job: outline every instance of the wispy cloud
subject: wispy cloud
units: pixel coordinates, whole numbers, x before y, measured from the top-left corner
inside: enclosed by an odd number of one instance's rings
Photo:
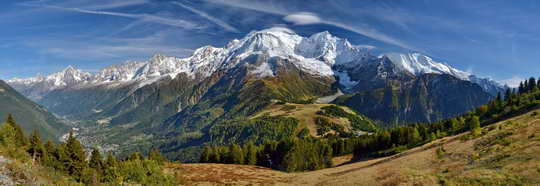
[[[135,19],[140,21],[149,22],[182,28],[189,29],[198,29],[205,28],[198,24],[188,21],[176,18],[171,18],[159,16],[151,14],[147,14],[145,13],[141,14],[123,13],[119,12],[103,11],[93,10],[78,8],[63,7],[54,5],[36,4],[24,4],[30,6],[35,6],[39,7],[56,9],[60,10],[76,12],[88,14],[103,15],[114,16]],[[112,5],[108,7],[113,7]]]
[[[238,0],[206,0],[207,2],[220,4],[233,7],[261,12],[266,13],[284,16],[284,20],[290,22],[297,24],[325,24],[330,25],[350,31],[376,40],[386,43],[401,47],[407,49],[416,51],[425,52],[398,39],[394,38],[379,31],[373,28],[368,25],[362,24],[355,24],[355,25],[344,23],[339,21],[331,20],[317,16],[317,14],[310,12],[293,12],[284,8],[279,7],[272,4],[271,3],[263,4],[259,2]]]
[[[192,49],[180,47],[172,43],[168,42],[169,38],[178,36],[177,31],[171,30],[166,30],[145,36],[128,38],[108,37],[94,38],[85,42],[80,42],[86,38],[72,38],[41,40],[39,42],[27,41],[24,44],[29,47],[35,48],[41,54],[47,56],[53,56],[60,58],[71,60],[80,61],[88,60],[95,61],[115,59],[119,60],[122,59],[138,59],[145,58],[156,53],[185,57],[190,55],[193,51]]]
[[[238,29],[223,21],[210,15],[205,12],[195,9],[187,5],[183,4],[179,2],[173,2],[173,4],[183,7],[183,8],[188,10],[212,22],[228,31],[238,33],[239,31]]]
[[[92,5],[84,8],[94,10],[100,10],[109,9],[122,8],[132,6],[146,4],[150,2],[147,0],[108,0],[106,1],[91,1],[95,5]]]

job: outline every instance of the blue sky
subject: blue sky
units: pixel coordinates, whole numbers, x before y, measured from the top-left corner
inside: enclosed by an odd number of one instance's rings
[[[143,60],[157,53],[178,56],[187,56],[196,48],[206,45],[222,46],[231,39],[243,37],[248,32],[275,26],[287,27],[304,36],[327,30],[337,36],[348,39],[355,45],[375,45],[379,51],[418,51],[458,68],[481,76],[511,83],[528,76],[540,76],[540,39],[537,35],[540,28],[539,2],[535,0],[517,0],[513,1],[499,0],[472,1],[468,0],[387,0],[251,0],[50,0],[2,0],[0,8],[0,79],[34,76],[39,73],[46,74],[59,71],[69,65],[92,72],[109,65],[131,60]]]

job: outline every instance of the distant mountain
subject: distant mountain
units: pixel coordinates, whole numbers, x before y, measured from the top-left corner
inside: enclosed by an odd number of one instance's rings
[[[372,46],[354,46],[345,39],[338,38],[325,31],[308,37],[303,37],[286,28],[273,28],[250,33],[240,40],[233,40],[222,48],[206,46],[196,50],[191,57],[184,58],[170,57],[157,54],[147,61],[127,63],[106,67],[94,75],[70,68],[50,76],[25,79],[12,79],[8,83],[24,94],[45,106],[54,113],[74,119],[91,121],[107,128],[107,142],[117,144],[122,148],[128,148],[129,144],[149,145],[149,141],[165,145],[170,152],[216,141],[210,135],[211,131],[219,130],[215,126],[229,125],[231,121],[247,120],[277,101],[300,104],[308,104],[320,100],[346,105],[373,119],[390,123],[402,123],[440,120],[459,114],[485,103],[503,87],[492,81],[476,77],[418,53],[403,54],[395,53],[372,54]],[[239,128],[231,128],[232,132],[240,132]],[[244,138],[249,139],[249,134],[245,134]]]
[[[0,80],[0,117],[3,121],[11,113],[27,134],[35,130],[36,130],[44,137],[55,141],[69,130],[70,128],[43,107],[36,104],[26,98],[8,85],[4,81]]]

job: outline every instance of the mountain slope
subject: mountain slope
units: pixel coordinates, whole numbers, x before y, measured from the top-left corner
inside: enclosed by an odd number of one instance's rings
[[[540,129],[540,110],[535,110],[519,116],[482,128],[482,136],[471,139],[464,134],[443,138],[413,149],[389,157],[353,162],[340,166],[311,172],[299,173],[285,173],[254,166],[238,165],[206,164],[186,164],[179,166],[188,170],[183,178],[190,184],[222,184],[247,185],[255,183],[273,185],[536,185],[540,184],[540,137],[538,133]],[[169,165],[173,168],[178,165]]]
[[[371,118],[378,119],[388,124],[397,124],[411,122],[433,122],[460,115],[465,111],[469,111],[480,105],[487,103],[492,98],[489,94],[485,92],[476,84],[458,79],[452,76],[446,75],[425,74],[425,75],[414,77],[406,81],[389,81],[379,87],[342,96],[337,98],[335,103],[339,104],[346,105],[357,110]],[[377,85],[373,83],[371,86]]]
[[[276,101],[299,104],[309,104],[322,100],[329,103],[342,92],[346,93],[337,103],[349,106],[361,114],[376,120],[399,124],[420,121],[435,121],[466,112],[475,107],[486,103],[490,96],[479,86],[473,84],[469,74],[417,53],[401,54],[390,53],[377,55],[371,54],[371,47],[353,45],[346,40],[333,36],[326,31],[307,37],[303,37],[286,28],[273,28],[250,33],[240,40],[234,40],[221,48],[206,46],[196,50],[190,57],[181,58],[156,55],[146,61],[125,63],[108,67],[95,74],[87,74],[71,68],[44,78],[12,79],[9,83],[56,114],[81,121],[87,134],[80,134],[100,145],[107,144],[115,148],[136,149],[140,146],[159,146],[173,154],[182,149],[195,148],[207,143],[233,143],[227,140],[215,140],[210,132],[225,128],[230,129],[230,133],[240,133],[243,129],[250,130],[256,125],[238,127],[250,118]],[[392,94],[380,97],[387,86],[392,88]],[[366,99],[361,95],[373,95],[376,101],[357,101]],[[453,106],[453,99],[467,99],[461,105]],[[462,88],[465,95],[454,92],[451,88]],[[250,133],[237,140],[244,141],[254,134]],[[393,99],[397,96],[405,96],[404,100]],[[438,82],[451,83],[447,87]]]
[[[36,104],[24,97],[4,82],[5,81],[0,80],[0,118],[5,119],[8,114],[12,114],[16,119],[26,133],[29,133],[36,129],[45,139],[58,140],[60,136],[64,134],[70,128],[44,108]]]

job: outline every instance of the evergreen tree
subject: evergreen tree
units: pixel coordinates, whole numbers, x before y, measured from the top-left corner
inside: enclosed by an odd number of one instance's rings
[[[95,148],[93,148],[93,151],[92,151],[89,163],[89,167],[94,169],[99,173],[101,173],[103,171],[103,167],[104,165],[102,157],[100,152],[99,149]]]
[[[139,152],[134,152],[126,159],[132,161],[141,160],[143,159],[141,153]]]
[[[408,141],[410,145],[411,144],[414,145],[418,144],[421,140],[422,139],[417,128],[413,127],[411,127],[409,131],[410,131],[408,135],[409,137]]]
[[[530,77],[530,79],[528,81],[528,87],[529,91],[532,91],[535,87],[536,89],[536,84],[537,82],[535,78],[534,77]]]
[[[203,152],[201,153],[201,157],[199,161],[201,163],[209,163],[212,161],[210,160],[212,155],[213,155],[213,151],[211,147],[207,146],[206,145],[203,149]]]
[[[322,151],[321,153],[323,157],[323,164],[325,168],[334,166],[333,165],[333,160],[332,162],[333,154],[332,149],[327,143],[323,143],[322,146]]]
[[[230,161],[229,162],[233,164],[244,164],[245,159],[244,154],[241,147],[238,145],[234,144],[230,147],[229,151],[229,155]]]
[[[209,162],[212,163],[224,163],[225,160],[223,160],[223,156],[220,152],[219,148],[215,147],[211,147],[210,149],[211,149],[209,153]]]
[[[68,167],[68,169],[69,173],[79,179],[80,179],[84,169],[87,167],[87,163],[85,159],[86,157],[84,149],[79,141],[74,137],[72,132],[70,132],[66,145],[66,153],[67,153],[70,160]]]
[[[3,124],[0,128],[0,140],[2,144],[2,146],[11,148],[12,147],[16,147],[17,145],[15,144],[17,140],[15,127],[14,129],[12,126],[12,125],[7,124]]]
[[[53,152],[51,153],[51,157],[53,165],[52,166],[56,169],[64,172],[68,172],[69,174],[69,168],[72,163],[71,164],[72,161],[69,155],[66,151],[66,145],[64,144],[60,144],[62,145],[57,145],[54,149],[53,147]]]
[[[149,154],[148,159],[151,160],[155,161],[159,164],[162,165],[167,161],[165,157],[164,158],[158,149],[153,149]]]
[[[8,117],[6,121],[7,124],[14,128],[15,132],[15,144],[19,146],[24,146],[28,143],[23,131],[20,125],[17,124],[14,118],[11,114],[8,114]]]
[[[120,177],[120,173],[117,159],[116,158],[113,154],[109,153],[108,154],[104,164],[103,170],[103,174],[102,178],[103,182],[114,183],[116,183],[119,177]]]
[[[51,140],[47,140],[47,141],[44,146],[44,149],[48,157],[43,160],[43,164],[50,167],[54,167],[54,164],[58,162],[57,161],[53,156],[53,154],[55,150],[55,146]]]
[[[507,88],[505,94],[504,98],[506,99],[504,100],[508,102],[511,98],[512,96],[512,92],[510,88]]]
[[[36,132],[38,131],[33,131],[30,138],[30,145],[28,151],[28,152],[34,159],[35,160],[43,160],[47,158],[47,153],[44,146],[43,146],[40,135]]]
[[[479,135],[481,133],[480,126],[481,128],[479,118],[478,116],[473,116],[472,119],[471,117],[467,123],[468,128],[474,136],[475,135]]]
[[[518,93],[520,94],[524,93],[525,89],[523,82],[520,82],[520,84],[518,88]]]
[[[245,157],[245,164],[251,165],[255,165],[257,162],[257,149],[255,145],[251,142],[248,142],[246,146],[245,145],[245,150],[244,150],[246,154]]]

